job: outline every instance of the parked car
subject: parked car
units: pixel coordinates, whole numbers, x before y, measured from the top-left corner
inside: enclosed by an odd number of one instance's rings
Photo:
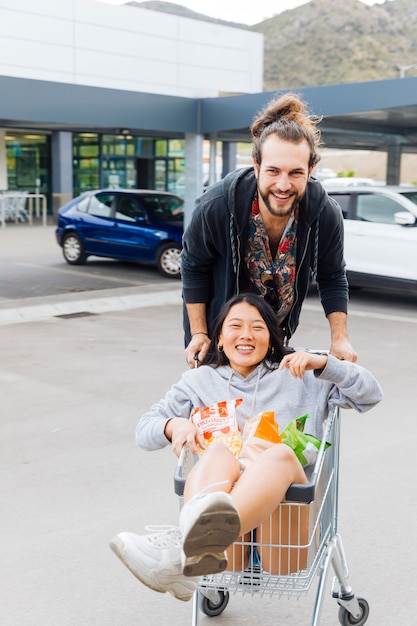
[[[69,202],[59,209],[57,219],[56,238],[63,251],[64,258],[71,265],[84,264],[90,255],[154,264],[163,276],[173,278],[180,278],[180,259],[182,244],[184,199],[174,194],[149,190],[126,190],[105,189],[87,192]]]
[[[366,186],[344,187],[327,188],[328,194],[338,202],[343,212],[345,232],[345,259],[350,286],[363,287],[404,287],[417,291],[417,186],[388,186],[374,187]]]
[[[349,177],[332,177],[330,178],[322,179],[321,181],[323,185],[326,189],[330,187],[330,189],[345,186],[351,187],[352,186],[362,186],[364,185],[369,186],[379,185],[383,184],[371,178]]]

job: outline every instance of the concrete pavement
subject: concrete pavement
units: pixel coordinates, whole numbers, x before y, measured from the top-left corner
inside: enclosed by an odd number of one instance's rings
[[[179,283],[154,280],[149,273],[148,283],[116,289],[48,296],[49,306],[77,304],[82,312],[104,297],[112,302],[104,313],[68,318],[47,314],[41,319],[27,316],[24,323],[9,322],[0,327],[1,444],[0,465],[1,518],[0,611],[2,626],[126,626],[191,624],[191,605],[154,592],[139,584],[108,549],[108,541],[123,529],[141,533],[148,524],[177,523],[178,503],[173,490],[174,458],[169,448],[148,454],[135,448],[134,431],[139,416],[161,397],[186,367],[182,347],[181,304],[162,300],[179,293]],[[352,587],[370,603],[368,626],[414,626],[417,537],[414,528],[417,512],[414,452],[417,439],[417,423],[414,417],[416,332],[415,303],[388,302],[384,297],[353,302],[349,324],[352,342],[360,353],[360,362],[374,372],[385,392],[384,402],[363,417],[352,411],[343,411],[342,430],[339,528],[345,544]],[[310,625],[316,582],[306,597],[298,600],[265,596],[232,596],[224,615],[214,619],[218,625],[251,626],[257,620],[267,625],[305,626]],[[42,263],[59,252],[49,231],[6,230],[0,233],[0,263]],[[299,346],[328,347],[328,328],[319,304],[314,300],[306,303],[296,337]],[[33,297],[19,299],[0,296],[1,311],[33,309],[46,303]],[[330,596],[330,575],[320,626],[336,626],[338,606]],[[125,297],[143,295],[142,307],[121,309]],[[200,624],[213,626],[213,620],[201,615]],[[154,305],[153,296],[162,298]]]
[[[141,308],[145,306],[156,306],[181,303],[181,286],[179,281],[164,279],[155,273],[155,280],[142,285],[112,289],[97,289],[74,293],[55,293],[48,295],[30,293],[30,297],[10,297],[2,293],[2,283],[0,280],[0,325],[37,321],[56,316],[83,313],[96,313]],[[7,265],[18,264],[40,263],[44,260],[56,258],[69,272],[70,268],[63,260],[61,251],[55,240],[55,227],[51,225],[45,227],[12,224],[0,230],[0,262],[3,266],[3,271],[7,273]],[[88,263],[83,270],[88,273]],[[19,280],[19,272],[16,279]]]

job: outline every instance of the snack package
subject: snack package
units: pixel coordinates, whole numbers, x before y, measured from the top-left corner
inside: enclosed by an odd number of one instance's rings
[[[308,413],[289,422],[279,434],[278,424],[274,418],[274,412],[263,412],[247,420],[242,435],[242,447],[239,459],[244,465],[256,459],[259,454],[264,450],[277,443],[284,443],[293,449],[298,459],[303,467],[310,465],[315,463],[321,443],[318,439],[311,435],[304,433],[305,424],[309,416]],[[326,443],[326,448],[330,445]]]
[[[214,406],[202,408],[196,406],[190,417],[199,432],[204,436],[206,447],[214,441],[223,441],[229,448],[237,459],[241,449],[241,435],[236,416],[236,409],[241,403],[243,399],[232,399],[234,400],[218,402]],[[203,454],[204,450],[200,448],[199,453],[199,457]]]
[[[273,445],[281,442],[281,438],[278,432],[279,425],[274,418],[274,411],[260,413],[246,421],[242,436],[242,448],[239,457],[240,461],[245,464],[256,459],[259,453]]]
[[[309,415],[307,414],[289,422],[285,427],[281,433],[282,444],[284,443],[293,449],[298,459],[303,467],[310,465],[315,463],[321,443],[321,441],[313,436],[302,432],[304,431],[305,423]],[[326,443],[325,447],[327,448],[330,444]]]

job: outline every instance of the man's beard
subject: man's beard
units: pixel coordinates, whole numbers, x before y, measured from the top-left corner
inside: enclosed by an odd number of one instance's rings
[[[296,194],[293,199],[291,206],[287,210],[287,208],[284,209],[279,207],[275,209],[271,204],[269,200],[269,190],[266,195],[262,191],[258,186],[258,193],[262,199],[269,213],[274,217],[290,217],[294,210],[301,200],[305,194]]]

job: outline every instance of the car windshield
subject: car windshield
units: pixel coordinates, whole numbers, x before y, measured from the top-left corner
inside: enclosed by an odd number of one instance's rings
[[[417,204],[417,189],[416,191],[400,192],[401,194],[402,195],[411,201],[415,204]]]
[[[165,222],[182,222],[184,214],[184,202],[182,198],[175,196],[144,196],[142,199],[147,209],[155,219]]]

